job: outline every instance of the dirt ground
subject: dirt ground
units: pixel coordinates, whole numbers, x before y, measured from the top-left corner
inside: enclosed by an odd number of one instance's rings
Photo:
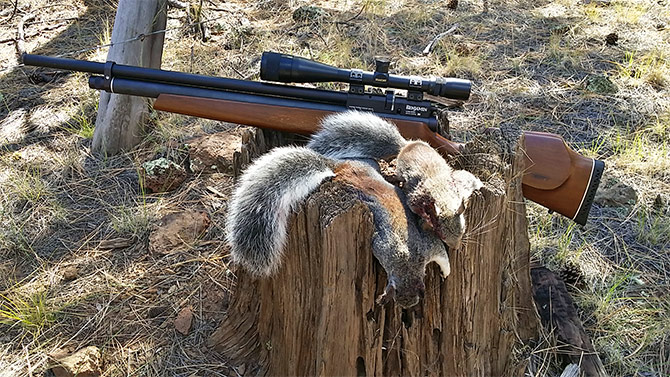
[[[162,68],[244,79],[258,79],[261,52],[271,50],[303,56],[339,66],[372,70],[375,56],[392,57],[391,71],[400,74],[454,76],[473,80],[472,99],[449,113],[453,138],[463,142],[487,127],[512,126],[561,134],[575,151],[604,161],[607,169],[588,224],[583,228],[534,204],[528,203],[532,246],[537,259],[556,271],[571,271],[571,291],[585,326],[611,376],[670,376],[670,84],[670,2],[666,0],[565,0],[459,1],[453,10],[442,0],[334,0],[313,2],[268,0],[192,1],[190,5],[203,11],[189,17],[184,9],[170,8]],[[105,376],[136,375],[146,376],[235,375],[241,372],[204,348],[205,340],[220,320],[235,276],[227,269],[227,248],[223,241],[226,201],[234,181],[229,173],[191,175],[178,189],[166,194],[148,194],[139,173],[143,162],[176,153],[190,138],[219,132],[238,133],[234,125],[152,111],[143,143],[129,153],[101,158],[90,151],[99,94],[88,88],[86,74],[21,66],[17,54],[17,30],[23,30],[24,49],[30,53],[104,61],[117,5],[113,0],[0,0],[0,376],[44,375],[52,354],[94,345],[101,349]],[[164,215],[188,210],[207,213],[209,227],[200,237],[167,254],[149,251],[149,239]],[[551,334],[541,334],[537,348],[527,356],[537,375],[559,375],[558,350],[551,342]],[[194,320],[185,336],[175,328],[175,318],[190,310]],[[453,28],[426,56],[421,52],[436,35]],[[207,40],[190,25],[199,19],[209,26]],[[329,88],[345,88],[337,84],[319,84]]]

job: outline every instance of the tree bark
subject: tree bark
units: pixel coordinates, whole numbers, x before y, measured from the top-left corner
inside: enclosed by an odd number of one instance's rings
[[[581,375],[585,377],[608,377],[606,370],[588,335],[585,331],[576,309],[575,305],[562,279],[547,268],[540,266],[531,266],[531,274],[534,298],[541,321],[547,332],[554,335],[558,343],[557,354],[568,356],[572,363],[578,365],[577,372],[582,371]]]
[[[333,183],[324,184],[292,218],[286,252],[279,272],[270,279],[254,279],[241,270],[237,271],[237,286],[233,294],[226,317],[209,340],[209,345],[222,354],[245,375],[472,376],[521,376],[525,367],[523,357],[517,358],[525,342],[535,337],[538,321],[533,304],[529,270],[530,256],[525,209],[521,188],[523,154],[517,151],[517,134],[498,137],[502,146],[488,140],[475,143],[454,163],[472,171],[486,183],[480,194],[472,198],[467,212],[468,230],[467,242],[459,249],[450,251],[451,275],[443,280],[436,264],[427,267],[425,298],[414,308],[404,310],[394,304],[380,306],[374,302],[386,285],[386,273],[372,255],[370,244],[373,228],[370,213],[363,204],[347,196],[342,188]]]
[[[119,0],[117,12],[114,23],[111,40],[113,44],[109,49],[107,60],[122,64],[154,68],[160,68],[161,62],[164,38],[164,32],[150,34],[156,31],[165,29],[167,17],[166,0]],[[148,114],[147,107],[147,100],[141,97],[107,93],[101,92],[92,147],[93,151],[102,155],[113,155],[123,150],[128,150],[135,146],[141,141],[142,127]],[[142,35],[147,35],[133,41],[127,41]]]

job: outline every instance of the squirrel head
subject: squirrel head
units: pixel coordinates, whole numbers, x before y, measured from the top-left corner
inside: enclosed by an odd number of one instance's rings
[[[432,232],[451,248],[458,248],[465,230],[465,219],[463,214],[474,191],[482,187],[481,181],[470,173],[464,170],[453,170],[437,152],[426,143],[418,141],[409,142],[397,158],[397,174],[404,183],[403,190],[407,196],[410,209],[421,218],[422,229]]]
[[[465,220],[463,214],[466,205],[462,201],[457,209],[453,210],[448,202],[437,202],[433,194],[425,192],[421,192],[411,196],[409,202],[410,208],[415,214],[419,215],[422,229],[433,233],[452,249],[458,248],[463,234],[465,230]]]

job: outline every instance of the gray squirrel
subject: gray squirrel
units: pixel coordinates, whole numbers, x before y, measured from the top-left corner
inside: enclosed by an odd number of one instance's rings
[[[378,302],[385,303],[392,299],[405,308],[416,305],[426,290],[423,281],[427,264],[435,260],[445,278],[451,271],[445,243],[453,248],[457,247],[465,230],[463,212],[472,193],[481,187],[481,182],[469,172],[452,170],[434,149],[422,142],[404,140],[395,126],[370,113],[348,111],[326,117],[306,147],[278,147],[258,159],[245,170],[230,200],[226,225],[226,239],[231,248],[232,261],[258,277],[270,276],[279,268],[286,240],[288,216],[327,179],[342,183],[367,205],[373,216],[374,232],[372,240],[373,253],[387,273],[388,283]],[[397,156],[398,177],[403,184],[401,189],[387,182],[380,173],[377,161]]]

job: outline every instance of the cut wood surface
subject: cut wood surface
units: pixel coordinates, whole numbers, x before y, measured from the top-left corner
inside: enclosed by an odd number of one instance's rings
[[[385,272],[372,255],[370,244],[373,228],[370,213],[364,205],[348,195],[346,190],[334,183],[324,184],[291,219],[289,236],[282,265],[277,274],[268,279],[256,279],[237,269],[237,285],[224,320],[209,340],[209,346],[219,352],[233,365],[243,365],[244,375],[405,376],[522,376],[525,363],[515,357],[525,341],[535,336],[538,322],[533,305],[529,269],[529,248],[526,219],[520,179],[522,153],[499,152],[515,148],[519,141],[515,140],[508,146],[491,146],[490,141],[466,149],[465,157],[456,162],[486,181],[486,187],[472,199],[467,214],[469,232],[465,246],[450,251],[451,275],[445,280],[440,277],[438,265],[432,264],[427,267],[425,298],[415,307],[405,311],[393,303],[382,307],[374,302],[387,284]]]

